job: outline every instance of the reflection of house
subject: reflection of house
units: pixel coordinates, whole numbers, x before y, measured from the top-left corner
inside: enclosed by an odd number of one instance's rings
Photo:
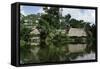
[[[68,33],[69,38],[70,36],[70,41],[73,43],[81,43],[79,42],[83,43],[86,42],[86,37],[87,35],[84,29],[82,28],[70,28],[69,32]]]
[[[77,52],[81,52],[85,50],[86,48],[86,39],[87,35],[84,29],[82,28],[70,28],[69,33],[68,31],[69,41],[68,48],[69,52],[73,53]]]
[[[69,52],[73,53],[77,52],[81,52],[85,50],[86,46],[86,44],[69,44],[68,47]]]

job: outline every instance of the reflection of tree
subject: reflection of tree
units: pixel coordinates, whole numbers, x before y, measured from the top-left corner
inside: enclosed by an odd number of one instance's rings
[[[66,55],[66,58],[67,56],[66,61],[70,61],[75,59],[79,56],[83,56],[82,57],[84,56],[84,52],[79,52],[75,53],[68,53],[70,54]]]
[[[40,46],[40,50],[38,54],[40,59],[40,60],[45,62],[46,61],[59,61],[62,57],[64,55],[64,51],[63,51],[61,46],[65,43],[66,44],[67,39],[66,38],[64,39],[61,37],[66,37],[66,35],[61,36],[63,35],[59,32],[56,31],[61,28],[61,24],[59,18],[60,18],[59,13],[59,8],[57,8],[53,7],[48,9],[49,8],[45,7],[44,10],[46,14],[42,14],[40,20],[39,18],[39,23],[38,27],[40,31],[41,35],[40,36],[41,43]]]
[[[94,23],[91,28],[91,31],[93,35],[92,34],[93,39],[93,43],[92,46],[93,44],[92,48],[95,53],[96,51],[97,42],[96,44],[97,40],[97,38],[96,40],[97,36],[97,35],[96,31],[97,33],[96,29],[96,25]]]
[[[96,31],[96,25],[95,24],[91,25],[89,24],[91,23],[87,23],[86,26],[85,30],[86,30],[88,36],[87,39],[87,46],[86,50],[89,54],[91,51],[96,52],[96,34],[97,36]]]

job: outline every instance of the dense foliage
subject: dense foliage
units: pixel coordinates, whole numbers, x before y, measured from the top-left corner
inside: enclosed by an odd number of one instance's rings
[[[85,20],[78,20],[71,18],[71,16],[72,15],[68,14],[64,16],[63,17],[61,11],[60,13],[61,8],[57,7],[53,7],[47,8],[49,7],[44,7],[43,9],[45,13],[37,14],[32,14],[25,16],[21,14],[20,27],[20,57],[21,63],[31,63],[46,62],[69,61],[71,57],[72,59],[77,57],[77,55],[82,55],[81,53],[72,55],[73,53],[66,55],[66,53],[69,53],[68,46],[69,42],[70,43],[75,43],[73,44],[81,42],[82,40],[79,36],[78,38],[76,37],[68,37],[68,33],[71,27],[72,28],[84,28],[85,32],[86,30],[87,35],[87,47],[86,51],[88,52],[88,51],[90,52],[91,50],[96,51],[94,50],[95,44],[93,45],[92,46],[88,46],[91,42],[92,39],[92,41],[95,43],[96,43],[96,25],[90,25],[90,23],[86,22],[83,21]],[[31,29],[35,26],[36,26],[35,30],[36,28],[40,33],[39,38],[40,36],[40,41],[39,45],[35,46],[37,45],[31,45],[31,40],[29,40],[33,37],[35,37],[35,35],[33,34],[30,35],[30,32],[34,29]],[[75,42],[72,42],[71,39],[72,38],[76,39],[75,40]],[[90,39],[91,39],[90,41],[89,39]],[[65,32],[62,32],[63,31]],[[69,41],[70,39],[70,42]],[[34,53],[35,52],[37,53]]]

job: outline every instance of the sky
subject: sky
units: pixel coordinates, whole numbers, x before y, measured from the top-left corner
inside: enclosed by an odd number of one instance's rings
[[[33,14],[42,13],[43,12],[43,8],[39,6],[22,6],[20,7],[20,11],[23,15],[27,16],[25,15]]]
[[[84,20],[85,22],[89,22],[93,24],[95,23],[95,10],[91,9],[79,9],[67,8],[63,8],[62,16],[63,14],[63,16],[67,14],[71,14],[71,17],[76,19],[79,20]]]
[[[71,14],[71,18],[74,18],[78,20],[84,20],[86,22],[90,22],[92,24],[96,23],[95,22],[95,10],[91,9],[83,9],[69,8],[63,8],[62,15],[64,16],[68,14]],[[31,14],[44,13],[43,8],[44,7],[38,6],[21,6],[20,9],[21,11],[20,12],[24,15],[26,16],[27,15]]]

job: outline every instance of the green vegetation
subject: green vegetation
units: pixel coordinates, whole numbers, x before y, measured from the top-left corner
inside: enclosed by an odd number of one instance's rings
[[[96,44],[96,26],[94,25],[91,26],[90,23],[86,22],[83,21],[85,20],[80,20],[72,19],[70,14],[68,14],[64,16],[62,16],[60,12],[60,8],[57,8],[53,7],[49,9],[46,7],[45,7],[42,9],[46,12],[45,13],[37,14],[33,14],[25,16],[21,14],[20,27],[20,59],[21,63],[31,63],[48,62],[53,62],[66,61],[70,61],[70,57],[72,59],[78,57],[76,56],[81,55],[85,52],[79,53],[69,53],[68,46],[69,43],[74,43],[74,44],[81,43],[87,43],[86,53],[87,52],[91,52],[92,49],[95,53],[95,49],[97,48],[94,48]],[[76,37],[78,36],[70,37],[69,38],[68,33],[71,27],[74,28],[84,28],[87,34],[87,36],[85,42],[83,42],[84,35],[83,37]],[[34,37],[39,37],[39,39],[35,42],[40,41],[39,44],[40,45],[31,45],[32,42],[34,42],[36,41],[30,39]],[[34,31],[34,26],[40,33],[41,34],[35,34],[37,33],[30,34],[30,32]],[[91,42],[94,42],[94,45],[89,46]],[[74,42],[73,41],[72,39],[74,39]],[[89,40],[90,39],[92,40]],[[67,54],[69,55],[66,55]]]

